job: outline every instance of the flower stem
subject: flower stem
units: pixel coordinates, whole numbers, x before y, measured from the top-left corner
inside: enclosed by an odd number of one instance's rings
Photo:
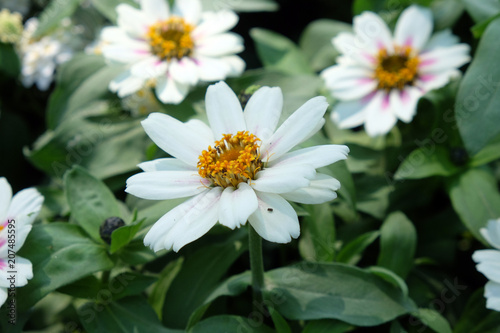
[[[262,292],[264,285],[264,270],[263,266],[262,245],[262,239],[257,233],[252,226],[248,222],[249,241],[250,263],[252,274],[253,303],[254,307],[257,305],[262,304],[263,299]]]

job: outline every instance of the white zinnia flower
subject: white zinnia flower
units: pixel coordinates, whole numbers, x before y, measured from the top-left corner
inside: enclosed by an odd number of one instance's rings
[[[60,26],[49,34],[38,39],[33,36],[38,27],[39,23],[38,18],[32,18],[25,22],[25,28],[19,44],[18,49],[22,63],[22,69],[21,73],[23,86],[29,87],[36,83],[39,90],[47,90],[53,80],[56,67],[61,64],[71,59],[76,48],[80,47],[81,41],[78,35],[81,33],[81,28],[72,25],[71,20],[67,19],[62,20]]]
[[[397,22],[393,36],[386,24],[379,16],[371,12],[366,12],[354,18],[354,34],[345,32],[340,34],[332,40],[335,47],[341,52],[336,65],[326,69],[321,74],[333,96],[341,101],[334,108],[332,119],[342,128],[352,128],[364,124],[367,132],[370,136],[385,134],[394,126],[398,118],[406,123],[410,122],[415,114],[418,100],[429,91],[445,86],[451,78],[460,75],[459,67],[470,61],[468,44],[458,44],[458,38],[448,30],[441,31],[432,36],[433,24],[431,10],[416,6],[412,6],[403,11]]]
[[[243,113],[239,100],[234,93],[223,81],[208,88],[206,96],[206,108],[210,128],[198,119],[183,123],[166,114],[154,113],[141,123],[149,137],[162,149],[174,157],[155,160],[138,165],[144,171],[128,179],[126,191],[138,197],[151,200],[160,200],[189,197],[191,198],[170,211],[156,222],[146,236],[144,242],[156,251],[172,248],[176,251],[208,232],[217,222],[232,229],[239,227],[248,221],[260,236],[271,242],[286,243],[299,236],[300,230],[297,214],[287,200],[308,204],[317,204],[333,200],[341,184],[335,179],[322,173],[317,173],[316,169],[346,158],[349,150],[346,146],[334,145],[325,145],[289,151],[294,147],[316,133],[324,124],[323,116],[328,106],[325,97],[317,97],[310,100],[297,110],[276,130],[283,104],[283,96],[280,88],[261,87],[249,100]]]
[[[118,19],[118,27],[105,27],[101,35],[105,41],[112,41],[110,45],[105,45],[102,49],[105,58],[111,61],[128,65],[127,70],[110,83],[110,89],[122,97],[132,94],[149,83],[156,85],[156,94],[161,102],[177,104],[183,101],[190,88],[200,81],[215,81],[242,74],[245,64],[242,59],[234,54],[243,51],[242,37],[227,31],[236,25],[238,17],[234,12],[226,10],[217,12],[202,12],[200,0],[177,0],[171,11],[166,0],[142,0],[140,10],[122,3],[117,7]]]
[[[1,176],[0,181],[0,306],[6,301],[11,283],[8,279],[11,275],[15,275],[14,283],[17,288],[26,285],[33,276],[32,269],[32,265],[30,261],[17,255],[18,250],[22,247],[35,219],[40,211],[44,198],[36,189],[32,188],[22,190],[12,197],[12,191],[11,187],[5,178]],[[15,256],[11,255],[16,252]],[[14,271],[17,273],[10,273]]]
[[[475,251],[472,258],[477,264],[476,269],[486,276],[490,281],[486,283],[485,288],[484,295],[487,300],[486,307],[496,311],[500,311],[500,219],[488,221],[487,228],[481,228],[480,233],[490,245],[498,250],[481,250]]]

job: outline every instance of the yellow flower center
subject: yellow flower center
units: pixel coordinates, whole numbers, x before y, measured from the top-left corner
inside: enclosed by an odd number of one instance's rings
[[[246,131],[239,131],[236,135],[228,134],[223,134],[223,138],[215,143],[213,149],[210,145],[199,157],[198,168],[199,176],[209,179],[214,185],[224,187],[236,187],[239,183],[254,179],[257,172],[262,169],[263,163],[260,158],[260,139]]]
[[[412,85],[417,76],[419,61],[418,57],[413,55],[411,47],[396,47],[396,53],[392,55],[388,55],[385,49],[380,50],[378,56],[378,65],[375,71],[375,77],[378,81],[378,89],[392,90],[394,87],[402,91],[406,85]]]
[[[147,36],[152,49],[153,54],[164,60],[170,60],[174,58],[180,59],[187,56],[189,56],[193,53],[194,43],[190,34],[193,30],[194,26],[188,23],[186,23],[184,19],[179,17],[171,17],[167,20],[158,22],[150,26]]]

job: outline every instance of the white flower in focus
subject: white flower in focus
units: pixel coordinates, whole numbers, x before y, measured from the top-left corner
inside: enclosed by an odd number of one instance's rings
[[[352,128],[364,124],[367,132],[370,136],[385,134],[394,126],[398,119],[408,123],[415,115],[418,100],[429,91],[445,86],[451,78],[461,75],[458,68],[470,61],[470,47],[466,44],[458,44],[458,38],[448,30],[441,31],[431,36],[433,25],[431,10],[416,6],[412,6],[403,11],[397,22],[393,36],[386,24],[379,16],[371,12],[366,12],[354,18],[354,33],[340,33],[332,42],[341,54],[337,60],[338,64],[324,70],[321,74],[333,96],[341,101],[334,108],[332,119],[342,128]]]
[[[479,250],[475,251],[472,257],[477,264],[476,269],[486,276],[490,281],[486,283],[485,288],[484,295],[487,300],[486,307],[496,311],[500,311],[500,219],[488,221],[487,228],[481,228],[480,231],[481,234],[491,246],[497,249],[495,250]]]
[[[200,81],[214,81],[221,80],[229,76],[237,76],[243,72],[245,64],[241,58],[235,55],[243,50],[242,37],[227,31],[235,26],[239,17],[231,11],[226,10],[217,12],[202,12],[200,0],[177,0],[171,11],[166,0],[141,0],[141,9],[136,9],[129,5],[120,4],[117,8],[119,26],[104,28],[101,37],[107,41],[112,41],[111,45],[105,45],[102,49],[105,58],[110,61],[127,65],[127,70],[110,83],[110,89],[122,97],[132,94],[148,84],[154,85],[158,99],[165,103],[177,104],[183,101],[190,88]]]
[[[5,178],[1,176],[0,181],[0,306],[6,301],[8,294],[8,290],[11,286],[8,278],[13,274],[8,271],[16,271],[15,276],[15,287],[21,287],[27,284],[29,279],[33,278],[32,265],[30,261],[17,255],[15,257],[15,263],[8,253],[16,253],[22,247],[35,219],[40,211],[44,198],[36,189],[32,188],[22,190],[12,197],[12,191],[11,187]],[[15,234],[15,239],[7,236]],[[10,228],[9,224],[13,225]]]
[[[21,76],[23,85],[28,88],[34,84],[41,90],[47,90],[53,80],[55,71],[57,66],[71,59],[76,48],[80,47],[81,41],[78,35],[81,33],[80,27],[74,27],[69,19],[64,19],[58,28],[49,34],[39,38],[34,38],[34,34],[37,29],[39,22],[37,18],[32,18],[25,22],[25,28],[18,47],[18,51],[20,55],[22,66]]]
[[[210,128],[198,119],[183,123],[166,114],[154,113],[141,123],[149,137],[162,149],[174,157],[155,160],[138,165],[144,172],[128,178],[126,192],[145,199],[158,200],[185,198],[189,199],[167,213],[155,223],[146,236],[144,242],[156,251],[171,248],[176,251],[208,232],[217,222],[232,229],[239,227],[248,221],[260,236],[271,242],[286,243],[299,236],[300,230],[297,214],[287,200],[308,204],[319,204],[336,198],[340,183],[328,175],[317,173],[316,169],[346,158],[349,150],[346,146],[334,145],[318,146],[289,151],[294,147],[320,130],[324,123],[323,117],[328,105],[324,97],[313,98],[298,109],[276,130],[284,102],[280,88],[262,87],[251,97],[243,111],[236,95],[223,81],[208,88],[206,96],[206,108]]]
[[[143,116],[155,111],[158,111],[161,107],[152,91],[149,87],[146,87],[122,99],[121,103],[124,109],[130,112],[132,116]]]

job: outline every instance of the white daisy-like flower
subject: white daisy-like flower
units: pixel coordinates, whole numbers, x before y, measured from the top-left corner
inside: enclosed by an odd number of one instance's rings
[[[280,88],[262,87],[251,97],[243,111],[236,95],[223,81],[208,88],[206,96],[206,109],[210,127],[197,119],[183,123],[166,114],[154,113],[141,123],[149,137],[162,149],[174,157],[149,161],[139,165],[143,172],[127,179],[127,192],[141,198],[152,200],[160,200],[189,197],[189,199],[167,213],[155,223],[143,241],[155,251],[172,248],[176,251],[208,232],[217,222],[232,229],[239,227],[248,221],[260,236],[271,242],[286,243],[299,236],[300,230],[297,214],[287,200],[308,204],[324,203],[337,197],[336,192],[340,187],[338,180],[316,171],[316,169],[346,158],[349,150],[345,145],[324,145],[289,151],[315,133],[324,125],[324,115],[328,106],[325,97],[315,97],[304,104],[276,129],[283,106],[283,96]]]
[[[243,50],[243,39],[238,35],[227,31],[235,26],[239,18],[234,12],[227,10],[216,12],[202,12],[200,0],[176,0],[172,11],[165,0],[142,0],[140,10],[121,3],[117,8],[118,26],[104,28],[101,37],[107,41],[111,41],[110,45],[103,46],[102,51],[107,60],[127,65],[127,69],[110,83],[110,89],[122,97],[129,95],[141,89],[147,84],[154,85],[157,97],[164,103],[178,104],[183,101],[190,88],[200,81],[218,81],[230,76],[236,76],[244,72],[245,62],[235,54]]]
[[[488,221],[487,228],[481,228],[480,233],[493,248],[497,249],[483,250],[479,250],[475,251],[472,257],[477,264],[476,269],[486,276],[490,280],[486,283],[485,288],[484,295],[487,300],[486,307],[496,311],[500,311],[500,219]]]
[[[433,29],[433,22],[431,10],[414,5],[403,11],[397,22],[393,36],[385,22],[375,13],[367,12],[355,17],[353,25],[354,33],[342,32],[331,41],[341,54],[337,60],[337,65],[327,68],[321,74],[333,96],[340,100],[332,112],[332,119],[341,128],[352,128],[364,124],[367,132],[370,136],[382,135],[390,131],[398,119],[408,123],[415,115],[418,100],[429,91],[445,86],[452,77],[460,76],[458,68],[470,61],[470,47],[466,44],[458,44],[459,39],[446,29],[431,36]]]
[[[8,294],[8,290],[12,287],[11,283],[16,287],[20,287],[26,285],[33,276],[32,265],[30,261],[17,255],[18,250],[22,247],[35,219],[40,211],[44,198],[35,188],[24,189],[13,196],[11,187],[5,178],[1,176],[0,181],[0,306],[6,301]],[[8,279],[14,274],[15,279]]]
[[[80,47],[81,43],[79,35],[82,31],[81,27],[77,27],[73,25],[70,19],[63,19],[60,26],[49,34],[39,38],[34,38],[34,34],[38,27],[39,23],[38,18],[32,18],[26,21],[24,31],[18,46],[18,52],[20,56],[22,64],[21,76],[23,85],[28,88],[34,84],[41,90],[47,90],[53,80],[55,71],[57,66],[71,59],[76,49]]]

